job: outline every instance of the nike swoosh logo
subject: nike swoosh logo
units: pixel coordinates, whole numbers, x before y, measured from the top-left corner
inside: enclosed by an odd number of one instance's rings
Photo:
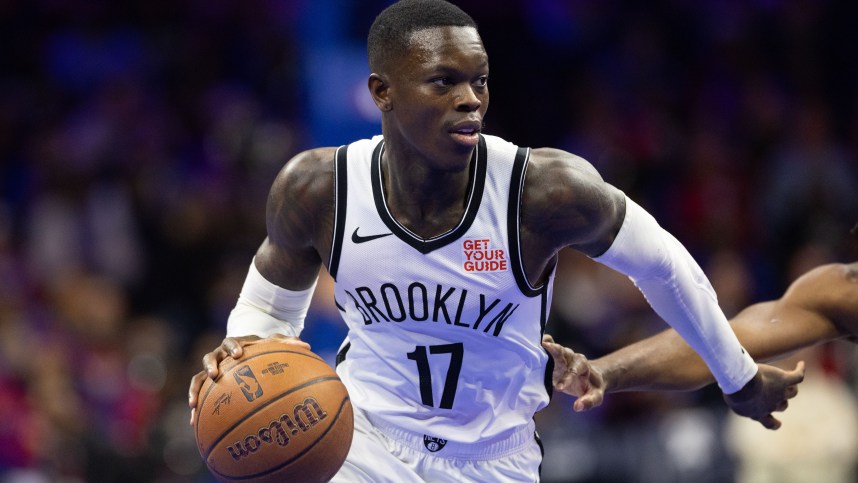
[[[359,228],[360,227],[356,228],[351,237],[351,240],[356,244],[364,243],[370,241],[392,235],[392,233],[376,234],[378,235],[360,236],[358,233]]]

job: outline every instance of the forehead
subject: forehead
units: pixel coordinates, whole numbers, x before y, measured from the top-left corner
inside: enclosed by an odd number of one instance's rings
[[[424,29],[416,31],[411,35],[408,46],[406,60],[429,67],[437,65],[443,65],[448,63],[473,62],[483,65],[488,63],[488,58],[481,39],[476,29],[472,27],[461,27],[449,26]]]

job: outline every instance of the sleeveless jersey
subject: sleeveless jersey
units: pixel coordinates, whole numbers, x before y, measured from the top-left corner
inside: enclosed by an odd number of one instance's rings
[[[336,159],[336,215],[329,271],[334,279],[336,304],[348,326],[348,337],[338,357],[337,371],[348,389],[352,404],[366,412],[374,422],[424,435],[424,441],[475,443],[497,441],[532,424],[532,416],[550,401],[552,361],[540,344],[550,305],[554,273],[543,287],[532,287],[524,275],[519,254],[519,204],[529,152],[497,137],[483,135],[472,159],[467,205],[460,223],[448,232],[430,239],[422,239],[397,222],[388,209],[382,185],[381,156],[384,144],[381,135],[338,148]]]

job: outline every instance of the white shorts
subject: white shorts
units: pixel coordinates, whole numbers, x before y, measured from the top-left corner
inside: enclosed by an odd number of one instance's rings
[[[487,445],[467,445],[445,442],[437,454],[428,449],[437,447],[438,442],[424,441],[423,436],[395,428],[380,428],[372,424],[363,411],[354,408],[355,431],[351,447],[345,463],[331,481],[335,483],[410,483],[439,482],[461,483],[466,482],[538,482],[543,455],[542,447],[532,426],[504,440]]]

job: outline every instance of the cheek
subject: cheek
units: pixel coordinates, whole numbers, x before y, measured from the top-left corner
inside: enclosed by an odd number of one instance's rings
[[[403,123],[410,126],[414,126],[421,129],[425,129],[434,124],[438,123],[443,118],[445,110],[425,100],[417,100],[409,106],[414,106],[402,112],[403,118]]]

